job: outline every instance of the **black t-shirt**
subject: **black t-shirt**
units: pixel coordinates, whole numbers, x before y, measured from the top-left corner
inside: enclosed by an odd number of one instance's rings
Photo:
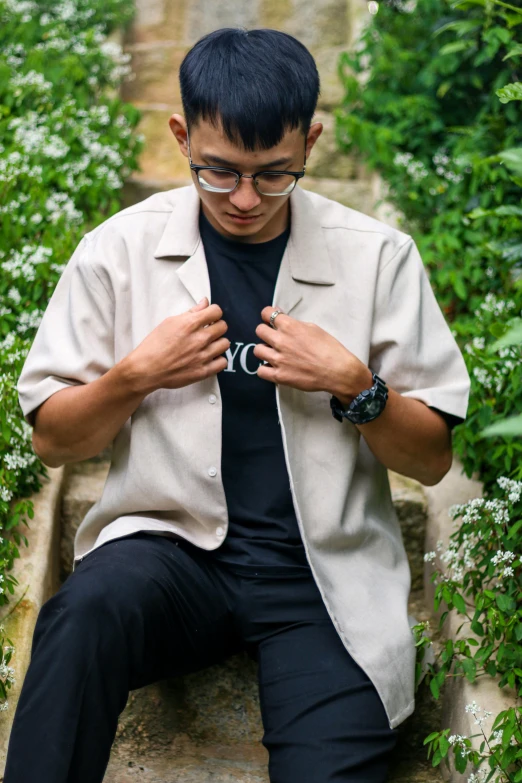
[[[290,232],[289,228],[273,240],[254,244],[240,242],[223,237],[200,212],[200,229],[208,267],[212,301],[221,307],[228,329],[225,335],[232,343],[227,353],[228,367],[217,374],[222,400],[222,453],[221,470],[229,517],[228,533],[222,545],[212,552],[213,557],[228,564],[229,569],[245,573],[303,573],[309,568],[294,508],[284,453],[275,395],[276,387],[274,383],[258,377],[257,368],[263,362],[253,354],[254,345],[262,342],[254,331],[262,321],[261,310],[272,303],[277,275]]]
[[[228,367],[217,375],[222,399],[222,453],[221,470],[229,517],[229,529],[223,544],[211,553],[214,558],[227,563],[229,568],[240,573],[297,574],[309,569],[292,499],[276,403],[275,384],[258,377],[256,372],[261,361],[253,353],[254,344],[262,342],[254,332],[261,321],[261,310],[272,303],[277,275],[290,232],[289,228],[272,240],[260,243],[246,243],[224,238],[200,211],[200,231],[205,250],[211,290],[211,299],[221,307],[228,329],[225,336],[232,342],[227,355]],[[435,408],[451,428],[461,420]]]

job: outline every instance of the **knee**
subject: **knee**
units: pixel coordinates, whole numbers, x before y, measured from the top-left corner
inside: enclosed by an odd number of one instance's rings
[[[76,640],[84,638],[103,637],[115,640],[132,621],[133,605],[132,591],[129,585],[115,584],[108,574],[97,573],[92,575],[85,571],[76,570],[67,579],[57,592],[43,604],[39,613],[35,630],[36,635],[42,634],[49,630],[65,639],[69,633]]]

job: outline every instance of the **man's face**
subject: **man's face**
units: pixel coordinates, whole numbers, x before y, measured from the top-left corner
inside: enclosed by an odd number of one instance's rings
[[[319,122],[311,126],[307,139],[299,128],[287,131],[280,143],[267,150],[248,151],[227,139],[221,128],[216,128],[207,121],[200,120],[190,131],[190,151],[193,165],[224,166],[245,174],[253,174],[264,170],[293,171],[302,171],[306,152],[307,156],[322,130],[322,126]],[[201,188],[195,172],[191,173],[202,202],[204,214],[218,231],[227,237],[246,242],[259,242],[271,239],[284,231],[288,218],[288,201],[291,195],[275,196],[260,195],[256,190],[252,179],[241,178],[237,188],[229,193],[214,193]],[[181,152],[188,157],[188,146],[186,138],[186,125],[182,115],[172,115],[169,124],[180,145]]]

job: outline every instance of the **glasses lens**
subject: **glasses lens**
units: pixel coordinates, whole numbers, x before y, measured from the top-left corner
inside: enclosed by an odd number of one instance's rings
[[[280,195],[284,195],[292,191],[297,181],[293,175],[264,173],[255,177],[255,182],[259,192],[265,195],[273,196]]]
[[[199,171],[198,178],[200,185],[206,190],[213,192],[230,192],[236,187],[237,181],[237,176],[233,173],[216,168]]]

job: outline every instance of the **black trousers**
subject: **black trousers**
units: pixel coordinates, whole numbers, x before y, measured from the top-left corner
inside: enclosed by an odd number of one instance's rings
[[[259,694],[264,733],[262,741],[269,754],[270,783],[313,783],[384,782],[399,729],[390,729],[381,699],[368,677],[348,653],[332,623],[311,573],[296,577],[238,576],[192,545],[163,536],[139,533],[105,543],[86,556],[54,595],[41,608],[34,631],[31,660],[20,695],[9,742],[4,783],[102,783],[120,715],[126,705],[130,690],[207,667],[243,649],[258,661]]]

